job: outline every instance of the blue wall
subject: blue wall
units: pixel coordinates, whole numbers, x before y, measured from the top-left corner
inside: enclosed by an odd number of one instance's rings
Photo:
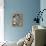
[[[38,0],[5,0],[4,3],[5,1],[5,5],[4,9],[5,7],[4,12],[4,16],[5,14],[4,19],[4,25],[5,35],[4,33],[5,37],[5,40],[10,41],[17,41],[21,38],[25,36],[31,29],[32,25],[36,23],[33,22],[34,17],[36,17],[35,11],[36,13],[37,9],[39,12],[40,6],[40,1]],[[12,27],[11,22],[12,16],[12,12],[14,12],[15,11],[21,11],[23,13],[23,17],[24,21],[23,20],[24,23],[22,27]]]

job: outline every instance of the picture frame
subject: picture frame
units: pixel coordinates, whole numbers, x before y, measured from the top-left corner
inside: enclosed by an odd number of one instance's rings
[[[23,14],[21,13],[14,13],[14,15],[12,17],[12,25],[15,26],[22,26],[23,24]]]

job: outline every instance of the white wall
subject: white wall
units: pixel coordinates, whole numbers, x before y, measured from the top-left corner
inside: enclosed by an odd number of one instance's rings
[[[46,9],[46,0],[40,0],[40,8],[41,10]],[[43,17],[44,21],[42,23],[40,20],[40,25],[42,25],[46,27],[46,10],[43,14]],[[45,43],[46,43],[46,42],[45,41]]]
[[[41,11],[44,9],[46,9],[46,0],[40,0],[40,7]],[[46,26],[46,11],[43,12],[43,17],[44,21],[42,22],[41,20],[40,23],[41,25]]]
[[[40,0],[40,9],[46,9],[46,0]]]
[[[4,41],[4,7],[3,9],[4,5],[4,1],[2,0],[0,0],[0,42]]]

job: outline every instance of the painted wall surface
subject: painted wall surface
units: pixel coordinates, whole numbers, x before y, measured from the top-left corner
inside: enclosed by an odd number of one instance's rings
[[[0,42],[4,41],[4,4],[3,0],[0,0]]]
[[[43,18],[43,23],[41,20],[40,25],[46,26],[46,11],[44,11],[42,16]],[[46,9],[46,0],[41,0],[40,3],[41,1],[40,6],[41,11],[44,9]]]
[[[40,7],[40,1],[38,0],[7,0],[3,1],[5,2],[4,6],[5,5],[4,9],[5,7],[4,12],[4,30],[5,40],[10,41],[17,41],[21,38],[23,38],[30,30],[31,32],[32,25],[36,23],[33,22],[34,17],[38,16],[34,13],[38,11],[39,11]],[[14,27],[10,24],[13,23],[11,21],[12,17],[12,13],[15,11],[21,11],[23,14],[23,22],[24,22],[22,27]]]
[[[42,16],[43,17],[43,21],[44,22],[40,21],[40,25],[45,26],[46,28],[46,12],[45,10]],[[41,0],[40,3],[40,10],[46,9],[46,0]],[[46,45],[46,41],[45,39],[45,43]]]

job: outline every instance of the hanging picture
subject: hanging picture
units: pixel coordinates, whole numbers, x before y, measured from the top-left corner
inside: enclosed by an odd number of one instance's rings
[[[23,24],[23,14],[19,13],[14,13],[14,15],[12,17],[12,25],[15,26],[22,26]]]

